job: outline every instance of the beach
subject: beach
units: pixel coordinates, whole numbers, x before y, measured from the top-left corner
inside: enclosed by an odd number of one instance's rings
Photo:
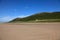
[[[0,40],[60,40],[60,23],[3,23],[5,24],[0,24]]]

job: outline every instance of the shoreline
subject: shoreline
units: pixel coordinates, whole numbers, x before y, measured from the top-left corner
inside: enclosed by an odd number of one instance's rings
[[[34,24],[60,24],[60,22],[45,22],[37,23],[33,23],[29,22],[31,23],[25,22],[23,23],[0,23],[0,25],[3,24],[15,24],[13,25],[17,24],[15,25],[19,24],[23,24],[21,25],[26,24],[26,25],[29,24],[27,25]]]

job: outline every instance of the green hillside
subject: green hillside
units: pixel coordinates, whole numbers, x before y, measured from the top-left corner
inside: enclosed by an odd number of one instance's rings
[[[48,22],[60,22],[60,12],[53,12],[51,13],[45,12],[41,13],[37,13],[27,17],[23,18],[18,18],[14,19],[11,21],[9,22],[30,22],[28,21],[32,22],[34,21],[41,22],[45,22],[43,21]]]

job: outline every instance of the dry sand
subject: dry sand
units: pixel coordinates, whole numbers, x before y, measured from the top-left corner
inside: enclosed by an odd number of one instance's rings
[[[0,40],[60,40],[60,23],[28,23],[24,24],[26,23],[19,24],[15,24],[11,23],[12,24],[0,24]]]

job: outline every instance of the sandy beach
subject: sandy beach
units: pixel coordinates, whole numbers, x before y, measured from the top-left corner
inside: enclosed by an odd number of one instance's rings
[[[9,23],[5,24],[0,24],[0,40],[60,40],[60,23],[22,23],[18,24],[20,23],[14,24],[16,23],[12,24],[14,23],[7,24]]]

